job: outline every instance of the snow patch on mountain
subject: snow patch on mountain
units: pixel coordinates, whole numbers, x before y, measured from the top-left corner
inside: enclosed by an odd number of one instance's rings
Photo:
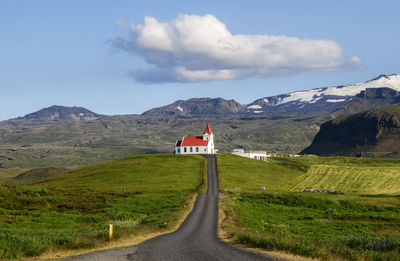
[[[181,111],[182,112],[183,112],[183,108],[182,107],[178,105],[176,108],[177,109]]]
[[[326,102],[333,103],[339,102],[343,102],[347,100],[345,99],[327,99]]]
[[[262,106],[260,105],[250,105],[252,106],[248,106],[247,108],[252,109],[262,109]]]
[[[348,96],[346,97],[354,96],[364,90],[368,88],[372,88],[387,87],[395,90],[400,92],[400,75],[393,74],[388,76],[382,75],[376,78],[369,81],[364,82],[350,85],[322,88],[315,89],[304,91],[299,91],[290,93],[276,104],[277,105],[295,101],[303,102],[314,103],[321,99],[324,96]]]

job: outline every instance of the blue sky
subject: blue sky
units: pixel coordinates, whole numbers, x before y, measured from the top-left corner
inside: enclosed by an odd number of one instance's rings
[[[102,114],[129,114],[140,113],[153,107],[165,105],[179,99],[187,99],[193,97],[221,97],[249,103],[258,98],[305,89],[365,81],[382,74],[400,73],[399,1],[205,1],[85,1],[71,0],[25,1],[1,0],[0,5],[0,86],[3,99],[0,105],[0,120],[17,117],[51,105],[81,106]],[[190,35],[192,30],[197,28],[193,21],[198,21],[200,25],[225,27],[229,39],[216,37],[237,46],[222,56],[218,45],[213,53],[207,51],[214,38],[206,34]],[[150,46],[157,44],[166,49],[164,40],[139,42],[145,36],[141,28],[146,28],[145,17],[151,17],[156,24],[177,34],[164,36],[173,43],[174,49],[161,52]],[[176,33],[176,24],[182,24],[189,29],[188,39],[197,42],[202,52],[186,47],[181,33]],[[273,49],[263,49],[270,36],[279,36],[279,40]],[[143,77],[138,77],[139,67],[150,72]],[[273,63],[269,53],[275,53],[281,62]],[[115,45],[116,39],[120,39],[128,49]],[[187,77],[200,68],[201,76]],[[247,51],[260,59],[246,58]],[[160,53],[169,59],[158,59]],[[178,69],[184,70],[183,74],[177,74]],[[244,58],[235,60],[236,54]],[[257,35],[264,37],[259,41]],[[193,66],[193,61],[200,61]]]

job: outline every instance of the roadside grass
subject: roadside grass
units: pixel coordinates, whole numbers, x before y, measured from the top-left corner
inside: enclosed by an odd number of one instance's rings
[[[265,162],[229,155],[218,155],[218,164],[221,190],[226,194],[221,203],[227,218],[221,226],[234,241],[269,250],[280,250],[300,255],[328,260],[346,259],[351,260],[400,260],[400,171],[395,171],[400,165],[400,161],[381,159],[329,158],[310,157],[280,158],[283,162],[273,161]],[[301,192],[305,188],[342,190],[345,194],[313,193]],[[240,187],[240,193],[234,192],[233,187]],[[267,190],[261,190],[259,186],[265,186]]]
[[[22,186],[6,185],[0,186],[0,258],[15,259],[39,255],[45,252],[67,249],[96,248],[109,241],[108,236],[108,226],[111,222],[114,226],[113,241],[131,235],[167,230],[177,221],[184,210],[185,205],[195,192],[201,192],[203,183],[204,167],[204,159],[196,156],[153,155],[151,156],[135,156],[102,164],[98,164],[60,174],[50,179],[31,186]],[[124,186],[127,192],[122,192]]]

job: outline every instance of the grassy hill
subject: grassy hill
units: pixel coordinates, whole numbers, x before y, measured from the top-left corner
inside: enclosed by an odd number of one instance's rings
[[[35,184],[39,186],[66,189],[88,189],[98,191],[121,192],[125,187],[128,192],[164,192],[193,191],[199,188],[202,183],[204,171],[204,160],[198,156],[179,155],[140,155],[138,156],[132,156],[109,162],[96,164],[66,172],[60,174]]]
[[[269,250],[279,250],[324,260],[400,260],[400,161],[387,159],[362,159],[358,158],[305,156],[293,158],[280,158],[276,161],[264,162],[232,155],[218,155],[218,164],[221,190],[226,194],[221,203],[225,216],[222,223],[223,232],[231,241]],[[306,188],[340,190],[345,194],[314,193],[303,192]],[[234,187],[240,187],[240,193],[233,193]],[[267,190],[261,190],[260,186],[265,186]]]
[[[68,249],[94,248],[105,244],[108,240],[108,224],[114,224],[114,240],[131,235],[143,237],[147,234],[168,231],[177,221],[188,206],[188,202],[195,193],[201,192],[204,179],[204,165],[206,161],[200,156],[149,155],[147,156],[135,156],[113,161],[89,166],[72,171],[61,173],[31,186],[22,186],[4,185],[0,187],[0,259],[5,258],[19,259],[28,256],[35,256],[47,251],[54,251]],[[127,188],[125,193],[122,188]]]

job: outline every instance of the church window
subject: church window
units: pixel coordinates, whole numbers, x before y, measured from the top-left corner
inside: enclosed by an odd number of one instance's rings
[[[187,148],[185,146],[184,151],[185,152],[187,152]]]
[[[190,147],[190,152],[193,152],[193,147]]]
[[[197,146],[196,148],[196,152],[199,152],[199,148]]]

